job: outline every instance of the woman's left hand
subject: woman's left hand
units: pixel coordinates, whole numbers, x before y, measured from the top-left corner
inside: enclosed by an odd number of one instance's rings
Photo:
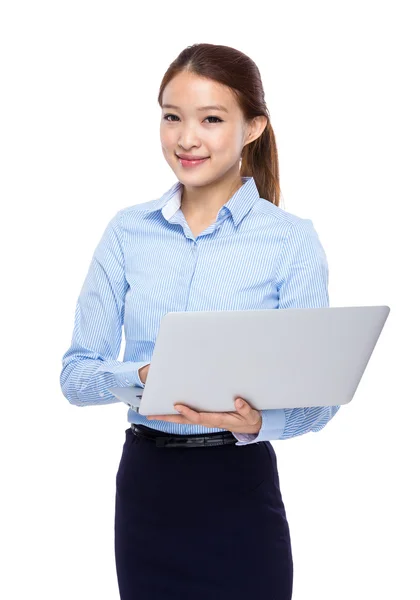
[[[225,429],[234,433],[258,433],[262,425],[262,416],[261,411],[253,409],[243,398],[237,398],[235,404],[237,411],[231,412],[198,412],[184,405],[178,404],[174,405],[175,409],[182,414],[178,415],[160,415],[146,416],[149,420],[153,419],[167,421],[177,423],[198,425],[210,428],[220,428]],[[238,400],[243,402],[243,405],[239,407]]]

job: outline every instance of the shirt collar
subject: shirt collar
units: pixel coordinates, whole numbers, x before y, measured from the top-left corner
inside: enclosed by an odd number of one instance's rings
[[[226,202],[220,210],[223,213],[223,208],[228,210],[232,216],[235,226],[237,226],[244,217],[251,209],[256,202],[260,199],[259,193],[255,183],[254,178],[250,176],[241,177],[243,184],[232,196],[227,203]],[[182,186],[184,185],[178,180],[156,203],[153,208],[148,209],[147,212],[161,211],[164,217],[168,220],[177,212],[181,204]]]

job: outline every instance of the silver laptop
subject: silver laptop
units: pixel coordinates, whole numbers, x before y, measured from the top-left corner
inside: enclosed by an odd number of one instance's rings
[[[214,311],[167,312],[161,320],[145,387],[110,387],[110,392],[142,415],[178,414],[174,408],[175,403],[184,404],[198,411],[235,411],[234,401],[237,396],[243,397],[257,410],[347,404],[352,400],[390,311],[389,306],[361,306],[357,307],[339,307]]]

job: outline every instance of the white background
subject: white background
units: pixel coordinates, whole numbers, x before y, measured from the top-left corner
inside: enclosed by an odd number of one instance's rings
[[[248,54],[260,69],[279,151],[280,181],[287,211],[312,220],[329,258],[331,306],[390,305],[391,312],[355,396],[321,432],[273,442],[277,455],[280,483],[291,531],[294,557],[294,600],[325,599],[420,598],[418,567],[419,555],[419,333],[418,301],[419,247],[419,21],[415,16],[415,2],[333,2],[183,3],[97,2],[18,2],[2,2],[0,17],[1,92],[0,99],[2,299],[1,536],[2,570],[0,596],[8,600],[27,598],[86,600],[118,598],[113,542],[115,479],[128,423],[126,405],[78,407],[70,405],[60,390],[61,357],[70,345],[76,301],[94,249],[111,217],[121,208],[158,197],[176,181],[160,149],[158,90],[164,71],[183,48],[198,41],[233,46]]]

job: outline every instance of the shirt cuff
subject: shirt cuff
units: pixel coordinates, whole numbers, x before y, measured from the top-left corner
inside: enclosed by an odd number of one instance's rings
[[[139,373],[139,369],[151,363],[148,361],[136,362],[126,361],[113,368],[108,367],[99,367],[97,371],[111,372],[114,376],[117,387],[122,387],[135,386],[144,388],[145,384],[140,380]]]
[[[262,425],[260,430],[258,433],[250,434],[238,433],[232,432],[238,441],[235,445],[240,446],[256,443],[263,441],[275,440],[280,438],[284,431],[286,419],[285,414],[285,409],[268,409],[260,411],[262,416]]]

